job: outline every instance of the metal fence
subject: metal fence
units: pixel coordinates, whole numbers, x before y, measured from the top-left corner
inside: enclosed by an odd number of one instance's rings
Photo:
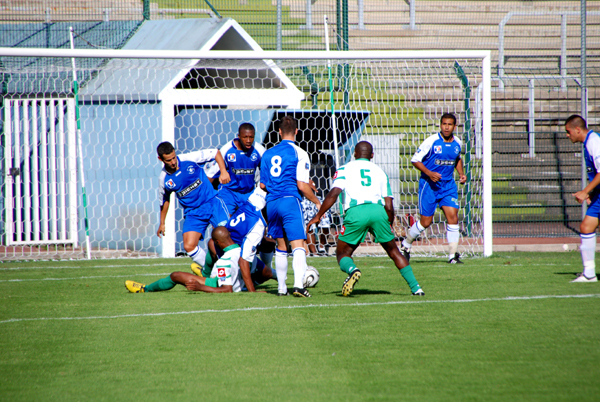
[[[575,236],[582,211],[570,198],[569,193],[581,186],[581,149],[565,140],[563,124],[565,118],[574,113],[587,115],[591,128],[597,128],[596,112],[600,95],[600,1],[500,1],[488,2],[465,0],[450,1],[398,0],[181,0],[177,1],[119,0],[44,1],[24,0],[18,3],[10,2],[0,8],[0,47],[68,47],[67,27],[72,24],[77,35],[77,47],[121,48],[145,20],[191,18],[234,18],[264,50],[321,50],[325,48],[324,17],[328,18],[333,49],[346,50],[378,49],[427,50],[446,49],[490,49],[495,70],[493,104],[494,235],[499,236]],[[587,13],[582,14],[582,3]]]

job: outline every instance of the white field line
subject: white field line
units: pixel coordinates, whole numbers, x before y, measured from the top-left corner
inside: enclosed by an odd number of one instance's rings
[[[170,266],[176,266],[187,265],[185,264],[178,263],[176,264],[137,264],[115,265],[108,265],[88,266],[84,267],[80,266],[59,266],[37,267],[14,267],[0,268],[0,271],[21,270],[33,270],[40,269],[38,270],[59,269],[91,269],[114,268],[120,268],[143,267],[147,267]]]
[[[130,314],[99,316],[75,317],[50,317],[28,318],[16,318],[0,321],[0,324],[29,321],[82,320],[112,319],[121,318],[150,317],[196,314],[217,313],[247,312],[277,310],[294,309],[319,308],[353,307],[396,305],[413,304],[448,303],[466,303],[496,301],[535,300],[546,299],[592,298],[600,298],[600,294],[585,294],[581,295],[550,295],[528,296],[512,296],[501,298],[468,299],[448,300],[429,300],[399,301],[364,303],[332,304],[317,304],[286,306],[258,307],[253,307],[234,309],[223,309],[221,310],[213,309],[158,313]]]
[[[54,281],[77,280],[93,279],[106,278],[127,278],[143,276],[166,276],[172,273],[149,273],[147,274],[132,274],[128,275],[106,276],[88,276],[65,278],[51,278],[29,279],[20,279],[0,280],[0,283],[7,282],[19,282],[42,281]]]

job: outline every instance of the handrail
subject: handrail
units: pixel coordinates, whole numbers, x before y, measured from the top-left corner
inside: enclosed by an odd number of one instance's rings
[[[567,24],[566,18],[569,14],[575,16],[580,15],[580,12],[571,11],[553,12],[539,11],[541,12],[523,12],[509,11],[499,24],[499,45],[498,54],[498,76],[500,77],[499,88],[504,90],[504,83],[502,79],[505,77],[504,70],[504,46],[505,26],[513,16],[561,16],[561,75],[563,79],[560,86],[565,89],[566,85],[565,80],[567,75],[566,56],[566,31]],[[600,12],[594,11],[585,13],[591,15],[600,15]]]

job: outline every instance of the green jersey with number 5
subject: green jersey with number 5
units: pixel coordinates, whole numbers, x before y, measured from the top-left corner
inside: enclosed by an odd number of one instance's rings
[[[376,204],[385,205],[384,197],[392,197],[391,189],[387,175],[381,168],[367,159],[362,158],[351,162],[339,168],[334,177],[333,187],[339,188],[343,191],[340,197],[343,203],[344,211],[355,206],[365,204]]]

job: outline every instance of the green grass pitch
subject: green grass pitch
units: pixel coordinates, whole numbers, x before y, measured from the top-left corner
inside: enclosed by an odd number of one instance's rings
[[[175,270],[189,271],[189,259],[113,260],[0,263],[0,401],[191,401],[597,401],[600,394],[600,283],[569,284],[582,267],[578,252],[561,253],[499,253],[490,258],[466,259],[464,265],[448,265],[441,259],[413,258],[412,267],[427,296],[414,298],[389,259],[381,257],[355,259],[364,274],[351,297],[341,297],[341,286],[345,277],[332,258],[309,259],[322,276],[310,299],[274,296],[277,290],[275,281],[261,287],[265,294],[209,294],[188,292],[181,286],[166,292],[130,295],[122,285],[127,278],[148,284]],[[287,284],[292,282],[291,261]]]

